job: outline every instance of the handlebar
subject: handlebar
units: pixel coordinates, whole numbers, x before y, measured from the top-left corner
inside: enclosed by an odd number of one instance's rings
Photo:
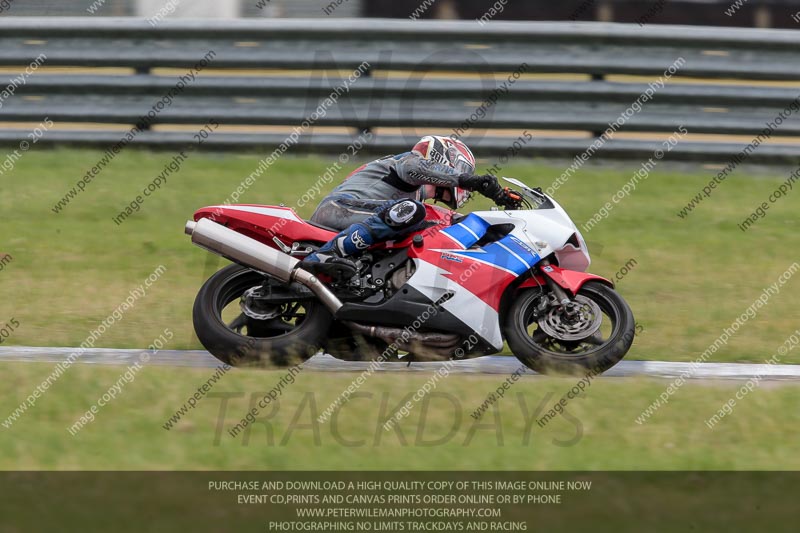
[[[496,200],[496,204],[500,207],[512,210],[518,210],[524,208],[531,209],[531,205],[527,200],[524,195],[517,191],[507,187],[503,189],[501,198]]]

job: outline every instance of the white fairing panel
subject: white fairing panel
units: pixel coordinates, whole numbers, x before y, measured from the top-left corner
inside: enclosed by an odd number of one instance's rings
[[[560,266],[566,269],[583,272],[587,271],[591,261],[586,244],[579,230],[567,213],[552,197],[539,193],[538,195],[524,183],[514,178],[503,177],[504,180],[514,185],[531,199],[544,196],[552,202],[554,209],[538,209],[526,211],[505,211],[513,217],[523,219],[527,222],[525,230],[526,236],[525,240],[529,241],[539,249],[541,258],[554,252]],[[577,236],[577,246],[567,242],[573,235]],[[546,242],[546,247],[537,246]]]

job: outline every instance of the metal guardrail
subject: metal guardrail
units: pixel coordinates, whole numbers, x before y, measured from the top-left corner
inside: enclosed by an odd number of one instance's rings
[[[30,76],[0,108],[0,122],[38,122],[46,116],[56,122],[134,125],[178,81],[175,73],[152,73],[157,68],[191,69],[210,49],[215,53],[212,63],[151,122],[160,126],[202,124],[212,117],[223,125],[253,126],[253,131],[216,133],[204,146],[228,149],[251,148],[273,149],[286,135],[258,133],[256,126],[297,126],[364,60],[370,68],[315,125],[352,129],[399,128],[402,134],[378,132],[365,150],[380,153],[407,148],[423,128],[447,134],[464,123],[494,91],[497,100],[463,137],[483,153],[502,153],[509,144],[498,131],[549,130],[553,135],[538,136],[521,151],[533,155],[571,157],[584,151],[598,135],[649,88],[646,79],[659,77],[679,56],[685,60],[677,73],[617,131],[668,135],[682,125],[693,134],[755,136],[800,94],[800,87],[765,86],[763,81],[800,82],[800,31],[584,23],[444,22],[382,20],[269,20],[195,21],[163,20],[155,29],[142,19],[0,18],[0,66],[23,67],[42,53],[45,67]],[[740,151],[747,142],[684,141],[668,155],[678,159],[723,160]],[[71,131],[50,131],[40,142],[101,145],[116,142],[118,133],[76,127]],[[615,138],[596,152],[595,157],[641,157],[659,143]],[[355,135],[306,132],[298,149],[340,152]],[[800,145],[769,145],[753,152],[753,162],[793,162],[800,159]],[[157,147],[191,141],[191,132],[146,131],[133,142]],[[800,121],[796,114],[782,123],[776,136],[800,137]],[[524,64],[525,75],[500,95],[495,90],[501,82]],[[583,80],[529,79],[528,74],[585,74]],[[8,144],[23,139],[23,132],[0,128],[0,142]],[[95,67],[133,68],[130,74],[99,73]],[[54,67],[80,67],[79,73],[47,72]],[[641,76],[634,81],[605,81],[619,75]],[[13,76],[0,76],[0,89],[13,83]],[[585,138],[562,138],[566,132],[586,132]]]

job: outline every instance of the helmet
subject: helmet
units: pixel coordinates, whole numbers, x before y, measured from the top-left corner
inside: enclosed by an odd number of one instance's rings
[[[442,136],[425,136],[416,143],[411,150],[423,157],[448,166],[460,173],[472,174],[475,169],[475,159],[469,148],[461,141]]]
[[[450,167],[462,174],[473,174],[475,169],[475,158],[471,151],[462,141],[442,136],[425,136],[412,147],[412,152],[416,153],[422,157]],[[462,207],[470,197],[469,191],[458,187],[441,187],[429,185],[424,188],[424,198],[432,198],[443,203],[452,209],[456,209]]]

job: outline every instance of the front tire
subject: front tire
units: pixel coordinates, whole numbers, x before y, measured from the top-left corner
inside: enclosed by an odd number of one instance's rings
[[[218,359],[233,366],[249,365],[254,366],[284,366],[306,360],[315,354],[321,347],[332,320],[332,314],[317,300],[307,300],[274,306],[275,317],[265,320],[256,320],[241,312],[231,311],[231,304],[238,301],[248,289],[262,285],[267,278],[254,271],[233,263],[210,277],[197,294],[193,310],[193,320],[196,333],[203,346]],[[225,319],[222,314],[230,314]]]
[[[504,330],[508,344],[516,357],[527,366],[539,373],[548,374],[596,375],[608,370],[620,361],[631,347],[635,333],[635,322],[631,309],[621,296],[611,288],[598,282],[588,282],[580,290],[576,298],[585,303],[580,313],[601,312],[603,317],[591,316],[581,317],[590,329],[599,319],[602,324],[594,331],[589,331],[585,338],[565,340],[553,337],[553,327],[541,327],[541,312],[536,307],[547,294],[538,289],[533,289],[520,293],[506,316]],[[570,324],[566,323],[563,329],[568,336],[576,332],[569,330]]]

